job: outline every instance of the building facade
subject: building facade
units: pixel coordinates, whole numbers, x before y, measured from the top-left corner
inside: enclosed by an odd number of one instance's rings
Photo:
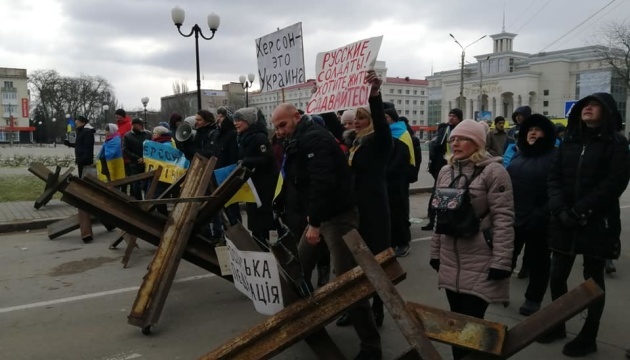
[[[406,117],[412,127],[418,128],[427,125],[427,117],[428,81],[417,79],[393,77],[387,77],[387,69],[384,61],[376,61],[375,70],[380,77],[384,80],[381,90],[383,101],[393,103],[400,115]],[[311,79],[304,83],[288,87],[281,90],[266,92],[254,92],[250,94],[249,102],[251,106],[255,106],[261,110],[270,124],[271,115],[276,106],[284,102],[292,103],[299,109],[305,109],[312,96],[312,90],[315,85],[315,80]]]
[[[591,46],[533,54],[513,51],[514,38],[518,35],[511,33],[503,32],[491,36],[494,44],[492,53],[475,56],[477,63],[464,65],[463,69],[450,70],[436,73],[428,77],[428,123],[433,124],[446,121],[446,115],[450,109],[458,107],[462,109],[465,118],[490,120],[497,116],[503,116],[509,121],[514,110],[520,106],[529,105],[534,112],[544,114],[551,118],[566,118],[565,107],[567,103],[581,98],[594,92],[609,92],[614,97],[625,121],[628,94],[621,79],[615,74],[611,66],[607,64],[601,54],[607,48],[600,46]],[[460,91],[463,84],[463,98],[460,100]]]
[[[3,120],[0,124],[0,143],[24,142],[22,143],[32,142],[32,132],[36,129],[30,126],[29,120],[30,118],[30,97],[28,89],[28,79],[26,69],[6,68],[0,68],[0,88]]]

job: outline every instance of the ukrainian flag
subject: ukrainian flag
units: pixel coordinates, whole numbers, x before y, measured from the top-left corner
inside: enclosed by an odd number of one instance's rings
[[[104,143],[103,144],[97,156],[96,166],[97,168],[97,174],[99,179],[105,182],[123,179],[125,176],[124,162],[122,154],[122,145],[120,136],[116,134],[114,137]],[[105,164],[106,169],[102,168]]]
[[[274,200],[278,197],[282,190],[284,181],[285,173],[284,168],[286,160],[286,154],[284,154],[283,157],[280,171],[279,173],[275,191],[274,194]]]
[[[70,116],[67,120],[66,132],[69,133],[75,130],[75,125],[74,118],[73,120]]]
[[[414,151],[413,142],[410,134],[407,130],[406,124],[402,121],[398,121],[391,124],[390,125],[391,132],[393,137],[401,141],[406,144],[409,149],[410,155],[410,164],[415,167],[415,155]]]
[[[242,202],[249,203],[256,203],[258,207],[262,206],[262,203],[251,178],[250,178],[242,186],[239,190],[231,199],[226,202],[224,206],[226,207],[234,203]],[[214,174],[218,185],[219,185],[233,172],[237,165],[233,164],[225,167],[214,170]]]

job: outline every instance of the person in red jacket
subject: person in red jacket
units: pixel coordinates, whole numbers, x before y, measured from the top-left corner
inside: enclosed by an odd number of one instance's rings
[[[131,121],[131,117],[126,114],[125,110],[121,108],[116,110],[115,113],[116,124],[118,127],[117,133],[119,134],[121,139],[123,139],[125,134],[131,130],[132,126]],[[131,173],[129,162],[129,158],[123,154],[124,165],[125,169],[125,177],[129,176]],[[121,192],[127,193],[127,185],[124,185],[120,187]]]

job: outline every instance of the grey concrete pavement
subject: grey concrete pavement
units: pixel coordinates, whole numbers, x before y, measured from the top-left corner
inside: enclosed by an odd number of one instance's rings
[[[195,359],[244,331],[266,317],[255,312],[252,304],[229,283],[185,262],[181,263],[159,323],[154,327],[152,336],[143,336],[138,328],[128,325],[125,320],[156,248],[145,242],[139,242],[140,249],[134,251],[128,269],[123,269],[120,261],[124,250],[108,250],[107,245],[117,237],[116,232],[108,233],[100,226],[95,226],[95,242],[84,245],[76,231],[50,242],[43,231],[5,234],[0,242],[0,287],[2,291],[0,298],[0,358],[16,360],[59,359],[103,360],[144,359],[151,360],[174,359]],[[599,351],[585,359],[598,360],[622,359],[630,342],[630,308],[626,305],[630,295],[630,251],[624,246],[615,277],[607,277],[607,303],[598,340]],[[420,231],[421,224],[413,224],[412,229],[413,242],[410,255],[399,260],[407,272],[407,279],[396,286],[406,300],[448,309],[444,291],[437,289],[436,273],[428,266],[429,233]],[[490,306],[486,319],[512,326],[525,318],[518,314],[527,282],[513,277],[511,284],[511,304],[506,308],[496,305]],[[578,332],[583,320],[580,314],[568,322],[569,339],[548,345],[533,344],[513,358],[518,359],[562,359],[561,347]],[[382,331],[384,359],[391,359],[409,347],[391,318],[387,314]],[[332,324],[326,328],[349,359],[358,352],[358,342],[351,328],[339,328]],[[277,359],[315,359],[307,346],[301,343],[278,355]],[[412,216],[419,217],[426,211],[427,195],[412,196]],[[624,193],[622,215],[626,228],[621,236],[626,240],[629,236],[630,196]],[[577,260],[569,284],[575,286],[581,282],[581,265]],[[441,344],[435,344],[444,359],[450,358],[450,348]],[[550,301],[548,293],[544,303]]]

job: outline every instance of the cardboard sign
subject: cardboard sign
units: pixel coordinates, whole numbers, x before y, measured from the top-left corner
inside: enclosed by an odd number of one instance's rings
[[[172,184],[184,174],[189,166],[189,162],[181,151],[169,144],[165,144],[154,141],[146,140],[143,144],[143,157],[147,172],[157,169],[161,165],[163,169],[159,181]]]
[[[219,263],[221,274],[222,276],[231,275],[232,273],[231,269],[230,262],[229,250],[227,246],[217,246],[214,248]]]
[[[302,26],[300,22],[262,37],[255,40],[256,44],[256,51],[258,66],[258,70],[261,92],[273,91],[290,86],[300,84],[305,82],[305,74],[303,50]]]
[[[228,248],[230,257],[230,264],[235,286],[238,290],[251,299],[257,312],[267,315],[272,315],[283,309],[283,303],[280,279],[277,262],[272,253],[268,252],[240,251],[236,247],[229,239],[226,239],[226,244]]]
[[[317,90],[313,95],[306,108],[307,114],[314,114],[337,111],[338,110],[368,106],[368,102],[370,90],[370,85],[365,83],[366,72],[374,67],[383,37],[381,36],[362,40],[327,52],[318,53],[316,60],[316,77]]]

